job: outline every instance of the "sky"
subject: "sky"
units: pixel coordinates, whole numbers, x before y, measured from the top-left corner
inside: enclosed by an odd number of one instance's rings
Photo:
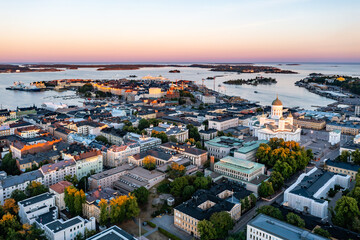
[[[0,62],[360,62],[360,0],[193,0],[77,0],[0,0]]]

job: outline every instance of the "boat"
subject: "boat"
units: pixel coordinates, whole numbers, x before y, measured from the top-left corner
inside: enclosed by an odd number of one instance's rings
[[[214,80],[216,78],[214,77],[208,77],[205,79],[210,80]]]
[[[258,91],[254,91],[254,93],[258,93]]]
[[[35,85],[31,85],[27,86],[23,83],[19,81],[18,82],[14,82],[14,85],[6,88],[6,90],[12,90],[21,91],[25,91],[36,92],[41,91],[41,88],[36,87]]]
[[[129,75],[129,78],[136,78],[138,76],[134,75]]]

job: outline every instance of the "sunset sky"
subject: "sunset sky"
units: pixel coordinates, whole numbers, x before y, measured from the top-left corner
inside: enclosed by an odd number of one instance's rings
[[[360,0],[250,0],[246,1],[214,0],[165,0],[161,1],[151,0],[63,0],[59,1],[43,0],[10,0],[0,2],[0,62],[268,62],[272,61],[315,62],[360,62]]]

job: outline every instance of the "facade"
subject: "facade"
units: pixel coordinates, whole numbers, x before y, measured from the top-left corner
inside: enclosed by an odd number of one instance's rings
[[[90,189],[92,190],[100,188],[113,188],[113,185],[115,181],[119,180],[120,177],[128,173],[128,170],[132,169],[136,166],[131,166],[128,164],[123,164],[123,165],[104,171],[90,176],[88,179]]]
[[[226,156],[234,154],[234,151],[242,146],[244,141],[240,139],[231,137],[221,136],[222,137],[217,137],[211,140],[205,142],[205,144],[204,144],[208,151],[209,156],[213,156],[216,158],[220,159],[226,157]]]
[[[30,172],[24,173],[20,175],[10,176],[0,180],[0,204],[3,204],[5,199],[7,199],[11,197],[11,193],[15,190],[20,190],[25,191],[26,187],[33,181],[37,181],[38,182],[43,183],[43,175],[40,170],[36,170]]]
[[[121,145],[123,142],[123,138],[126,134],[127,133],[123,131],[118,129],[112,128],[105,128],[101,130],[100,135],[104,136],[108,141],[110,143],[114,145]]]
[[[286,119],[283,116],[283,105],[281,101],[277,97],[272,103],[271,111],[271,115],[268,119],[264,114],[259,117],[259,121],[255,121],[252,126],[253,132],[253,136],[258,137],[259,140],[269,140],[272,138],[281,138],[287,141],[294,141],[299,142],[301,134],[301,129],[293,124],[293,118],[291,112]]]
[[[108,148],[106,156],[106,160],[104,164],[105,165],[111,167],[116,167],[128,162],[128,157],[140,153],[140,145],[137,143],[129,143],[119,146],[113,145],[112,147]]]
[[[355,180],[357,174],[360,168],[360,166],[350,163],[341,162],[339,161],[327,160],[325,163],[325,169],[330,172],[338,174],[342,174],[349,175],[351,179],[351,181]]]
[[[260,214],[252,220],[247,224],[247,238],[245,239],[252,240],[289,240],[287,239],[296,240],[326,240],[327,238],[322,237],[312,233],[309,231],[271,217],[263,214]]]
[[[98,122],[92,121],[82,121],[76,123],[76,130],[78,134],[83,135],[93,135],[97,136],[100,135],[100,132],[102,129],[107,127],[106,125]]]
[[[345,189],[349,188],[350,184],[350,176],[339,174],[335,174],[331,172],[325,172],[315,167],[310,172],[301,174],[297,181],[287,189],[284,193],[284,205],[299,211],[303,211],[317,217],[324,219],[328,217],[328,201],[321,199],[322,198],[326,198],[328,191],[336,185],[339,185]]]
[[[65,209],[65,203],[64,199],[65,195],[64,192],[67,187],[72,186],[72,183],[71,183],[67,181],[61,181],[54,184],[49,187],[49,192],[54,194],[55,196],[55,203],[59,210],[61,211]]]
[[[115,240],[136,240],[138,239],[134,237],[122,229],[115,225],[89,238],[86,239],[89,240],[110,240],[108,239]]]
[[[355,122],[351,123],[344,123],[332,122],[326,124],[326,131],[340,130],[342,132],[340,133],[346,134],[355,135],[359,134],[360,125]]]
[[[37,217],[43,214],[50,212],[51,208],[55,207],[55,195],[51,193],[47,192],[37,196],[26,199],[19,202],[18,201],[19,211],[19,218],[20,216],[21,223],[26,224],[24,223],[32,224],[34,223]]]
[[[140,151],[143,152],[154,148],[161,144],[161,139],[157,138],[144,136],[137,134],[129,132],[125,137],[126,143],[130,142],[134,143],[138,143],[140,146]]]
[[[186,144],[184,144],[174,143],[168,142],[161,145],[160,144],[160,148],[173,153],[178,153],[183,155],[187,158],[191,160],[193,165],[201,166],[207,161],[208,157],[207,151],[190,146]]]
[[[339,130],[334,130],[330,132],[329,133],[329,142],[331,145],[335,145],[339,143],[340,143],[341,139],[341,131]]]
[[[256,154],[258,147],[259,149],[260,144],[265,143],[265,144],[269,142],[266,140],[259,140],[257,141],[253,141],[244,143],[243,146],[234,151],[234,157],[237,158],[249,161],[255,161],[256,159]]]
[[[199,190],[193,195],[191,199],[181,204],[174,208],[174,225],[184,231],[188,233],[197,238],[200,238],[200,234],[197,227],[199,221],[206,219],[207,221],[213,213],[218,212],[224,211],[228,212],[231,216],[233,220],[237,221],[241,216],[241,206],[240,201],[242,198],[239,199],[235,197],[236,193],[237,187],[233,185],[228,185],[230,186],[225,188],[216,186],[209,190]]]
[[[208,130],[200,130],[199,133],[202,140],[206,141],[214,139],[217,135],[217,130],[215,129],[210,129]]]
[[[206,104],[215,104],[216,102],[216,96],[208,94],[205,94],[201,96],[201,101]]]
[[[157,126],[149,126],[151,127],[144,129],[146,130],[148,135],[150,136],[153,131],[158,132],[165,132],[168,137],[173,136],[177,139],[178,142],[185,142],[185,140],[189,138],[189,131],[186,127],[185,125],[176,125],[164,123],[161,123]]]
[[[150,157],[154,158],[156,162],[154,163],[158,166],[164,165],[165,164],[169,162],[172,162],[178,159],[178,157],[171,154],[164,152],[166,151],[161,151],[157,149],[153,149],[145,152],[141,152],[132,156],[130,156],[128,157],[128,161],[131,165],[132,164],[139,166],[143,166],[145,158]]]
[[[48,187],[59,182],[64,180],[66,175],[70,175],[72,176],[77,175],[77,171],[76,162],[72,159],[68,159],[70,160],[65,160],[54,163],[43,165],[40,169],[40,170],[44,177],[43,184]]]
[[[70,239],[71,240],[75,239],[76,236],[80,234],[81,234],[83,237],[86,229],[91,230],[95,230],[96,228],[95,218],[90,218],[90,220],[84,219],[82,217],[78,216],[64,221],[62,219],[56,220],[52,222],[45,225],[44,228],[45,236],[50,240],[66,240]]]
[[[209,129],[215,129],[218,131],[223,131],[230,128],[239,126],[239,121],[238,117],[232,117],[229,116],[225,117],[221,117],[207,120],[209,121]]]
[[[326,125],[326,121],[323,119],[315,119],[309,118],[299,117],[293,119],[293,125],[303,128],[318,130],[320,130],[324,129]]]

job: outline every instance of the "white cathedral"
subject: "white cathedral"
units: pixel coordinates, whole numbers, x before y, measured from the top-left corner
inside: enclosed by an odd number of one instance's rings
[[[272,103],[271,111],[271,115],[268,119],[263,113],[257,120],[252,123],[253,136],[258,137],[259,140],[269,140],[272,138],[282,138],[286,141],[294,141],[299,142],[301,134],[301,128],[293,125],[293,117],[290,112],[286,120],[283,116],[283,105],[281,101],[277,97]]]

